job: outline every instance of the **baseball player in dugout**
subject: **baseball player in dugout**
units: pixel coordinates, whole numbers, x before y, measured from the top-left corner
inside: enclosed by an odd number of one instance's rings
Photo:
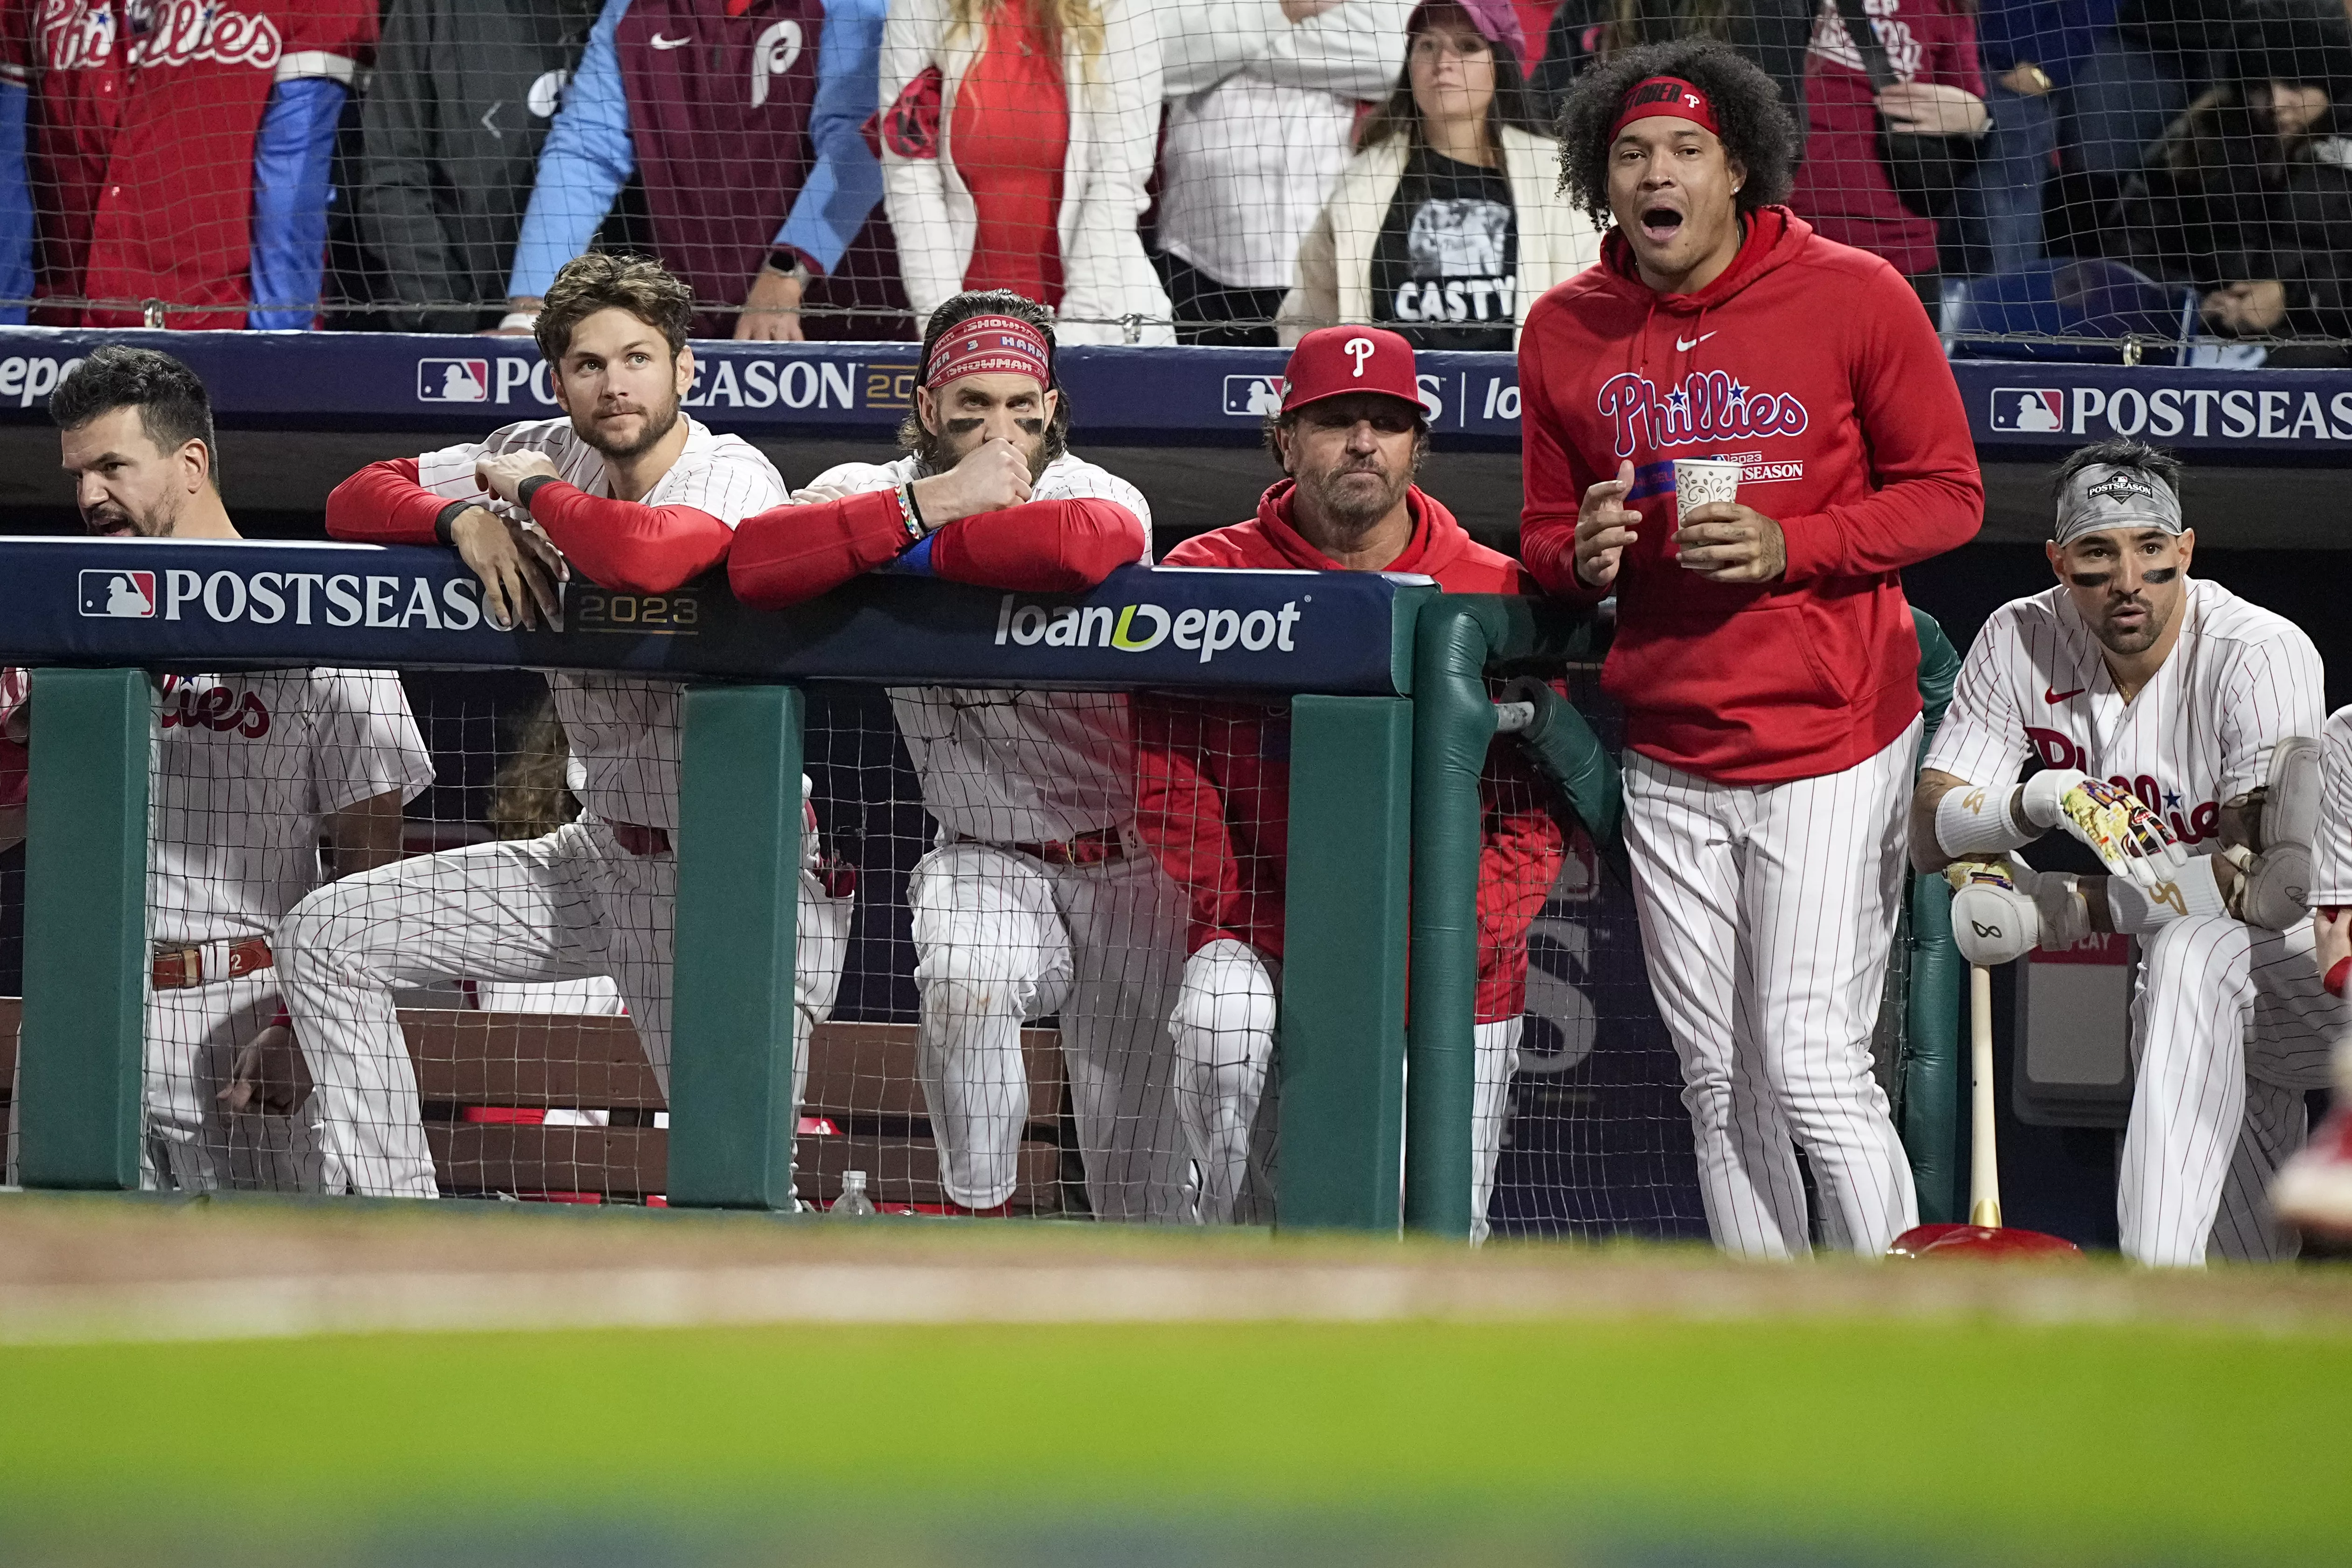
[[[1014,1198],[1030,1091],[1020,1042],[1023,1021],[1057,1014],[1091,1207],[1098,1218],[1175,1220],[1190,1208],[1164,1031],[1181,967],[1183,900],[1134,836],[1134,753],[1128,699],[1121,694],[901,687],[888,693],[939,838],[909,880],[919,1004],[919,1067],[949,1198],[961,1209],[998,1212]],[[1133,486],[1066,451],[1071,408],[1055,375],[1050,313],[1020,294],[992,289],[952,296],[929,319],[920,382],[893,462],[840,465],[741,528],[728,570],[737,597],[761,608],[801,603],[869,570],[930,576],[1017,592],[1077,592],[1150,554],[1150,508]]]
[[[1599,263],[1533,306],[1520,344],[1526,498],[1521,554],[1548,591],[1588,604],[1614,594],[1618,623],[1602,685],[1626,709],[1625,831],[1652,986],[1681,1059],[1709,1228],[1723,1249],[1776,1258],[1806,1251],[1810,1222],[1794,1148],[1801,1145],[1822,1201],[1821,1231],[1832,1243],[1875,1255],[1916,1218],[1913,1179],[1872,1069],[1870,1045],[1902,887],[1904,813],[1920,728],[1916,639],[1899,570],[1968,541],[1981,523],[1982,488],[1963,409],[1935,332],[1910,286],[1882,258],[1824,239],[1784,206],[1798,134],[1765,74],[1725,46],[1697,39],[1631,49],[1580,77],[1562,110],[1562,189],[1612,228]]]
[[[2136,441],[2112,441],[2077,450],[2060,469],[2054,535],[2046,550],[2059,585],[1997,610],[1966,654],[1948,714],[1927,752],[1910,810],[1913,861],[1923,872],[1951,867],[1954,930],[1964,956],[1984,966],[2070,946],[2095,931],[2128,933],[2141,944],[2131,1047],[2137,1072],[2119,1174],[2120,1247],[2149,1265],[2199,1266],[2210,1256],[2270,1260],[2289,1249],[2269,1213],[2264,1188],[2305,1134],[2305,1091],[2326,1084],[2329,1043],[2352,1019],[2352,1009],[2326,984],[2307,903],[2320,800],[2321,661],[2310,639],[2290,622],[2189,573],[2196,538],[2181,514],[2178,458]],[[2017,852],[2056,829],[2095,850],[2108,874],[2080,876],[2030,871]]]
[[[436,1196],[435,1171],[391,988],[458,978],[529,983],[613,977],[650,1065],[667,1087],[681,687],[631,676],[551,673],[547,678],[570,750],[569,785],[584,808],[577,819],[538,839],[483,843],[424,856],[337,883],[297,906],[279,927],[280,971],[297,1036],[324,1099],[323,1132],[356,1190],[371,1196]],[[478,442],[370,465],[328,497],[327,530],[338,539],[453,547],[480,580],[485,612],[497,624],[557,622],[566,594],[625,593],[678,617],[693,612],[680,588],[724,560],[740,518],[782,501],[785,486],[766,456],[737,437],[716,435],[681,411],[695,369],[686,338],[693,303],[686,285],[649,260],[595,253],[566,265],[551,287],[536,330],[564,417],[511,424]],[[808,1036],[831,1008],[845,952],[851,901],[819,881],[814,831],[806,833],[798,901],[799,977],[794,1028],[795,1102],[804,1080]]]
[[[272,929],[282,915],[326,877],[362,873],[400,856],[403,806],[433,780],[433,768],[396,676],[388,672],[316,669],[161,676],[152,767],[148,922],[152,948],[146,1012],[142,1184],[171,1190],[316,1190],[322,1183],[318,1110],[284,1024]],[[115,540],[232,540],[240,538],[224,506],[209,400],[201,380],[177,359],[149,350],[108,345],[79,363],[52,394],[50,407],[86,531]],[[38,730],[24,670],[0,671],[0,840],[21,835],[25,745]],[[152,614],[154,577],[126,558],[100,612]],[[259,573],[248,591],[296,593],[296,586]]]
[[[1204,700],[1153,692],[1137,698],[1140,831],[1162,864],[1190,894],[1189,958],[1170,1029],[1179,1055],[1179,1101],[1186,1139],[1202,1176],[1201,1216],[1210,1221],[1273,1218],[1254,1147],[1276,1024],[1289,801],[1287,704]],[[1474,541],[1448,510],[1414,483],[1429,438],[1410,344],[1395,332],[1337,326],[1310,333],[1295,347],[1286,368],[1282,409],[1268,421],[1266,440],[1287,476],[1266,490],[1255,517],[1188,539],[1170,553],[1170,566],[1426,573],[1445,591],[1517,594],[1535,591],[1516,561]],[[1482,777],[1473,1238],[1482,1239],[1525,1001],[1528,932],[1560,868],[1564,841],[1531,774],[1509,747],[1497,744]]]

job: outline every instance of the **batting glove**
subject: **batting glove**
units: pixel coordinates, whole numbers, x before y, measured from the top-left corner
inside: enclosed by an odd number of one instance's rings
[[[1996,859],[1955,861],[1944,872],[1955,891],[1950,912],[1956,945],[1965,959],[1973,966],[1990,967],[2010,963],[2033,950],[2040,944],[2041,916],[2033,894],[2033,873],[2021,865]]]
[[[2025,816],[2032,825],[2044,830],[2062,827],[2097,853],[2109,872],[2150,891],[2174,879],[2188,863],[2188,856],[2158,818],[2136,796],[2116,785],[2074,769],[2044,769],[2025,781],[2022,804]]]

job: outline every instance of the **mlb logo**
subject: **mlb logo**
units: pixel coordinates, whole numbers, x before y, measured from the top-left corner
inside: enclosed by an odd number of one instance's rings
[[[2061,389],[2040,388],[2034,389],[1998,388],[1991,394],[1990,426],[1993,431],[2032,434],[2058,433],[2063,430],[2065,394]]]
[[[1256,417],[1279,413],[1285,379],[1278,375],[1229,375],[1223,378],[1223,413],[1238,417]]]
[[[489,364],[486,359],[420,359],[417,364],[417,398],[422,402],[481,402],[489,400]]]
[[[83,617],[152,619],[157,613],[157,576],[152,570],[84,570],[79,574],[79,612]]]

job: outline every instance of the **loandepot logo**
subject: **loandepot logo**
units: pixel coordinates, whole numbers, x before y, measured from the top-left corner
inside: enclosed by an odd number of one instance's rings
[[[1295,652],[1294,629],[1303,618],[1298,601],[1286,601],[1278,611],[1184,608],[1174,612],[1153,603],[1135,603],[1118,609],[1022,603],[1009,592],[1002,598],[993,642],[995,645],[1099,646],[1136,653],[1150,651],[1167,642],[1184,651],[1198,650],[1200,664],[1209,664],[1218,653],[1238,646],[1249,652]]]

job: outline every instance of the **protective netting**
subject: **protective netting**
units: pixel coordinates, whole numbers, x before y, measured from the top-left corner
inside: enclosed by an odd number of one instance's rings
[[[673,688],[518,671],[313,671],[156,676],[144,1165],[154,1186],[644,1203],[666,1190],[670,847],[647,826],[583,819],[581,767],[549,684],[574,683],[573,715]],[[883,1209],[1265,1223],[1279,1213],[1279,989],[1288,716],[1286,699],[815,685],[808,689],[804,759],[813,842],[801,886],[799,1197],[828,1205],[855,1169]],[[1482,897],[1479,1150],[1493,1165],[1492,1222],[1501,1234],[1702,1233],[1675,1060],[1650,1000],[1630,899],[1504,737],[1492,754]],[[634,747],[652,760],[677,755],[675,706]],[[1349,912],[1315,912],[1303,928],[1319,941],[1355,940]],[[1577,671],[1570,694],[1613,727],[1591,671]],[[1172,757],[1198,787],[1166,789]]]
[[[705,336],[893,340],[958,288],[1010,286],[1058,309],[1066,340],[1272,342],[1322,319],[1381,320],[1432,348],[1506,349],[1528,302],[1593,259],[1599,237],[1555,193],[1554,113],[1579,75],[1635,44],[1696,34],[1725,38],[1764,68],[1802,128],[1792,206],[1832,237],[1875,250],[1911,279],[1961,352],[2055,350],[2204,362],[2341,363],[2352,337],[2352,149],[2335,123],[2352,84],[2352,30],[2329,0],[2136,0],[2068,7],[2005,0],[1487,0],[1415,12],[1412,0],[1288,0],[1253,6],[1135,0],[6,0],[0,27],[0,294],[49,323],[473,331],[529,312],[563,260],[596,245],[652,252],[695,287]]]

